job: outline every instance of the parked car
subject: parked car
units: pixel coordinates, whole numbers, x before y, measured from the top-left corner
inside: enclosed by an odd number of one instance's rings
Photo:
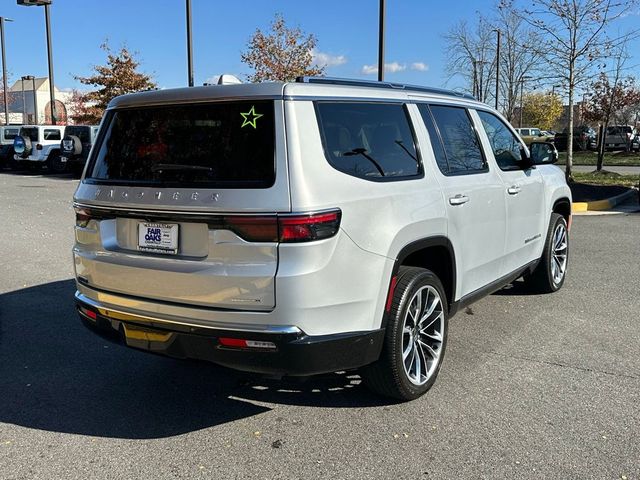
[[[597,148],[597,134],[594,129],[587,125],[581,125],[577,126],[574,126],[573,135],[573,151],[581,151],[590,150],[595,151]],[[565,128],[562,133],[555,133],[554,143],[559,151],[566,151],[567,149],[568,128]]]
[[[605,144],[605,150],[626,150],[632,148],[632,141],[636,134],[636,132],[632,126],[628,125],[614,125],[606,127]]]
[[[524,128],[515,128],[516,131],[520,136],[528,147],[533,141],[553,141],[553,136],[547,134],[538,128],[526,127]]]
[[[65,126],[33,125],[27,125],[20,128],[19,134],[14,140],[13,146],[15,154],[14,159],[22,166],[34,169],[38,169],[43,166],[47,166],[49,170],[55,173],[66,171],[66,165],[60,161],[60,143]]]
[[[84,167],[98,130],[98,126],[82,125],[65,126],[63,139],[60,144],[61,154],[61,163],[66,164],[68,170],[72,171],[76,176],[80,176]]]
[[[0,126],[0,168],[4,167],[8,165],[11,166],[13,162],[13,157],[14,153],[13,148],[13,143],[14,139],[18,134],[20,129],[20,125],[9,125],[7,126]]]
[[[636,131],[635,135],[634,136],[631,141],[631,150],[636,152],[640,152],[640,131]]]
[[[210,86],[145,92],[118,97],[110,102],[74,199],[76,220],[73,252],[79,315],[89,327],[114,332],[129,346],[175,357],[207,360],[241,370],[277,375],[307,375],[359,368],[366,386],[381,394],[405,400],[417,398],[433,385],[445,355],[449,319],[460,309],[522,276],[532,292],[552,292],[562,288],[568,265],[571,194],[551,143],[533,142],[530,151],[502,115],[469,96],[443,90],[395,84],[321,78],[300,78],[297,82]]]

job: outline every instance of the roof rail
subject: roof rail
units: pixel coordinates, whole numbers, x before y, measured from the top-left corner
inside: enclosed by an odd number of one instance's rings
[[[313,83],[367,87],[393,89],[438,94],[476,100],[471,94],[433,87],[429,87],[389,82],[382,82],[370,80],[349,79],[330,77],[322,77],[300,76],[296,78],[296,83]]]

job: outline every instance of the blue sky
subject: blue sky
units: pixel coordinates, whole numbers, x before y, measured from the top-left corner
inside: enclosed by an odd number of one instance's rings
[[[197,85],[220,73],[249,74],[249,68],[240,62],[240,55],[256,28],[266,29],[276,13],[282,13],[289,25],[300,27],[318,37],[318,51],[328,63],[327,75],[376,79],[375,73],[366,74],[367,66],[376,66],[377,59],[378,0],[325,0],[321,1],[287,0],[247,0],[233,1],[211,0],[192,0],[195,80]],[[80,86],[73,78],[74,74],[89,75],[92,65],[104,63],[105,57],[99,46],[106,38],[114,49],[125,43],[137,53],[142,63],[141,69],[153,76],[162,88],[186,86],[185,1],[179,0],[52,0],[52,28],[56,87],[63,89]],[[442,35],[461,18],[474,22],[479,10],[487,12],[495,5],[493,0],[459,0],[454,3],[431,0],[387,0],[386,62],[394,69],[385,74],[386,80],[435,86],[456,87],[456,81],[446,83],[444,68],[446,54]],[[43,7],[18,7],[15,0],[0,0],[0,15],[15,20],[6,24],[7,65],[12,81],[23,75],[47,76],[47,62]],[[638,15],[624,20],[620,28],[629,28],[640,21]]]

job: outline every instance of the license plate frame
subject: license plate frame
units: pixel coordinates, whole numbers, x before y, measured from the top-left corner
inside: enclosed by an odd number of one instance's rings
[[[138,250],[145,252],[156,253],[170,255],[177,255],[179,247],[179,224],[175,223],[159,222],[143,222],[138,222]]]

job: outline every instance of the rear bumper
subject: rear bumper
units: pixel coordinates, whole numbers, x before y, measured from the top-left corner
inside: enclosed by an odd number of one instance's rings
[[[276,327],[259,331],[208,328],[168,322],[162,319],[132,315],[102,307],[93,301],[76,292],[76,306],[83,323],[95,331],[112,335],[114,339],[128,346],[176,358],[205,360],[231,368],[244,371],[276,375],[304,376],[353,369],[369,364],[377,360],[381,352],[384,336],[384,329],[362,332],[354,332],[315,336],[308,335],[296,327]],[[228,347],[220,344],[220,338],[241,339],[273,343],[273,348],[256,348]]]

